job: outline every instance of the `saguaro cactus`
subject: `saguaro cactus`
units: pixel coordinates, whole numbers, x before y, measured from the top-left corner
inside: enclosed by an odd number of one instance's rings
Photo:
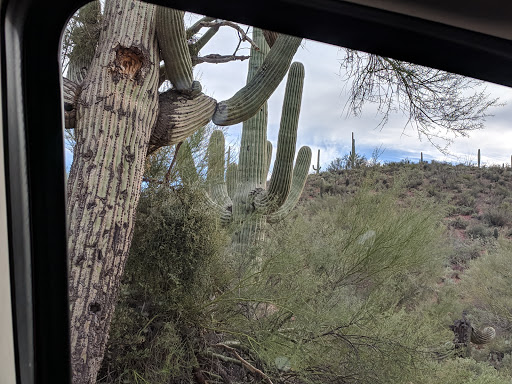
[[[68,220],[69,288],[73,384],[94,384],[104,352],[110,325],[133,233],[135,212],[140,194],[146,156],[161,147],[179,143],[212,119],[219,125],[231,125],[245,120],[257,113],[286,73],[301,39],[279,34],[261,69],[254,74],[254,79],[241,89],[230,99],[219,102],[201,92],[201,86],[193,77],[191,52],[196,52],[206,40],[200,39],[192,50],[188,36],[196,34],[185,29],[183,12],[136,1],[105,0],[102,21],[98,27],[97,43],[91,44],[95,51],[88,59],[70,63],[71,79],[64,81],[64,107],[66,128],[75,130],[76,144],[68,181]],[[159,85],[164,79],[169,79],[174,87],[163,93],[158,93]],[[220,25],[220,21],[215,23],[209,35]],[[164,71],[160,70],[160,59],[165,63]],[[95,9],[100,10],[99,3],[94,4]]]
[[[478,150],[477,158],[478,164],[478,168],[480,168],[481,162],[481,152],[479,148]]]
[[[313,170],[315,170],[317,175],[319,174],[320,168],[321,168],[319,164],[320,160],[320,149],[318,149],[317,159],[317,163],[316,168],[313,164]]]
[[[271,179],[267,187],[267,175],[272,154],[272,145],[267,140],[267,107],[266,102],[257,114],[244,122],[238,164],[229,164],[224,178],[224,137],[222,131],[215,131],[212,135],[208,149],[208,172],[207,176],[208,192],[213,204],[221,215],[223,223],[232,222],[236,227],[232,242],[236,251],[244,251],[248,246],[264,239],[264,228],[266,223],[279,221],[287,215],[297,203],[304,186],[311,160],[311,151],[309,147],[302,147],[299,151],[295,166],[293,166],[297,134],[298,121],[301,103],[304,74],[303,64],[295,62],[291,65],[288,76],[283,106],[276,158]],[[249,66],[248,83],[262,64],[268,49],[261,31],[255,29],[253,39],[260,48],[259,52],[252,52]],[[179,162],[187,162],[188,151],[184,151],[182,155],[178,156]]]

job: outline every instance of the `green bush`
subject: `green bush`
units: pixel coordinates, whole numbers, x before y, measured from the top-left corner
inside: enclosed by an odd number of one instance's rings
[[[470,227],[466,230],[467,235],[471,238],[474,239],[487,239],[491,237],[492,235],[492,230],[485,226],[480,224],[477,224]]]
[[[501,205],[500,207],[491,207],[488,211],[484,213],[483,218],[486,223],[492,226],[497,226],[502,227],[506,225],[510,222],[510,215],[508,211],[504,209]]]
[[[263,249],[263,263],[259,272],[241,278],[235,289],[226,292],[212,303],[212,315],[215,319],[215,328],[239,342],[252,352],[265,370],[277,374],[276,362],[286,361],[291,369],[285,376],[293,382],[316,383],[372,383],[377,382],[406,383],[415,377],[417,366],[435,352],[446,353],[453,335],[438,316],[432,316],[428,308],[435,296],[436,282],[441,273],[445,255],[440,246],[441,225],[438,211],[425,200],[410,200],[405,207],[397,198],[397,190],[392,189],[378,195],[368,189],[363,189],[350,198],[330,197],[304,206],[285,222],[272,228],[272,237]]]
[[[102,368],[98,377],[99,382],[116,383],[134,383],[141,382],[162,383],[181,382],[189,380],[196,362],[194,356],[197,345],[202,315],[201,309],[214,293],[227,283],[222,257],[227,237],[222,231],[204,201],[203,194],[196,190],[184,188],[174,191],[161,187],[156,189],[147,188],[141,193],[132,245],[123,280],[120,297],[112,323],[109,340]]]

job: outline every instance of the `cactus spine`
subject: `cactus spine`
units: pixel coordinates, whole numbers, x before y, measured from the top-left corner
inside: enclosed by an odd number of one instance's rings
[[[207,180],[209,196],[216,207],[221,209],[223,218],[229,218],[236,228],[233,237],[233,246],[235,251],[242,252],[251,245],[263,240],[266,223],[279,221],[287,215],[297,203],[304,186],[311,162],[311,151],[309,147],[301,147],[294,167],[294,162],[298,122],[301,105],[304,71],[302,63],[293,63],[289,71],[283,105],[276,158],[270,182],[267,187],[267,176],[272,155],[272,145],[267,140],[267,102],[263,104],[258,113],[244,122],[243,126],[238,165],[229,163],[224,179],[224,137],[222,131],[215,131],[212,135],[208,149],[208,169]],[[268,51],[268,46],[261,31],[255,28],[253,39],[260,48],[259,52],[252,49],[247,80],[248,84],[252,82],[255,75],[262,64]]]
[[[478,168],[480,168],[481,160],[481,152],[479,148],[478,150],[477,160],[478,162]]]
[[[320,162],[320,149],[318,149],[317,160],[317,162],[316,169],[314,165],[312,166],[313,168],[313,170],[315,170],[317,175],[319,174],[320,168],[321,168],[319,164]]]

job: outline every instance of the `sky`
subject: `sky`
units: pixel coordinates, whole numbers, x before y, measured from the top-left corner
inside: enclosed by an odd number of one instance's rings
[[[344,56],[344,51],[338,47],[305,39],[293,60],[304,63],[306,73],[297,142],[298,147],[308,144],[313,152],[312,164],[316,164],[317,149],[321,150],[320,165],[325,169],[332,160],[351,152],[351,132],[355,132],[356,152],[370,158],[374,149],[380,146],[384,151],[378,160],[384,162],[408,159],[414,162],[419,161],[421,151],[425,160],[447,161],[457,163],[476,163],[478,149],[481,149],[482,163],[488,165],[505,163],[510,165],[512,150],[509,145],[512,141],[512,129],[508,128],[512,120],[512,89],[488,83],[485,85],[488,93],[499,98],[506,106],[493,108],[489,112],[495,116],[487,117],[483,130],[471,132],[469,138],[455,138],[448,150],[450,155],[443,154],[430,144],[426,138],[420,139],[414,127],[406,126],[407,117],[400,114],[392,114],[387,123],[382,127],[378,126],[382,118],[376,111],[376,105],[366,105],[361,116],[347,116],[345,107],[349,85],[343,79],[344,74],[340,69],[340,61]],[[234,62],[222,64],[201,64],[196,66],[194,73],[196,79],[200,80],[205,93],[220,101],[230,97],[245,84],[248,60],[241,62]],[[238,42],[237,31],[228,27],[222,27],[217,34],[201,51],[201,56],[212,53],[223,54],[232,54]],[[276,149],[278,131],[285,85],[284,80],[268,101],[269,109],[268,138]],[[232,146],[236,146],[241,136],[241,124],[227,128],[227,140]],[[249,55],[249,45],[245,42],[238,54]],[[186,20],[189,24],[197,19],[197,15],[188,15]]]
[[[499,97],[504,106],[492,108],[482,130],[470,132],[470,137],[455,138],[448,149],[449,155],[441,153],[425,138],[419,138],[416,130],[407,124],[407,117],[400,114],[391,114],[385,126],[380,126],[382,116],[377,113],[375,105],[367,105],[360,116],[348,115],[345,107],[350,84],[344,80],[344,74],[340,67],[340,61],[344,56],[344,50],[338,47],[305,39],[293,60],[303,62],[305,69],[305,79],[297,142],[297,153],[300,146],[307,145],[313,152],[312,163],[316,165],[317,152],[320,148],[320,165],[325,170],[331,161],[351,152],[351,133],[355,132],[356,152],[370,158],[374,149],[381,148],[380,162],[408,160],[418,162],[422,151],[424,160],[446,161],[455,163],[476,164],[477,152],[481,148],[481,160],[483,165],[511,164],[512,123],[512,89],[489,83],[485,85],[488,93],[495,97]],[[219,64],[198,64],[194,70],[194,77],[202,83],[203,92],[220,102],[229,98],[246,83],[248,60]],[[213,53],[232,55],[239,41],[237,30],[223,26],[210,42],[200,52],[201,56]],[[284,79],[268,101],[268,139],[272,142],[275,155],[285,84]],[[236,149],[240,142],[242,123],[225,129],[227,143]],[[249,43],[243,42],[237,55],[250,55]],[[186,13],[185,22],[189,26],[201,16]],[[68,169],[72,160],[72,154],[66,149],[66,161]]]

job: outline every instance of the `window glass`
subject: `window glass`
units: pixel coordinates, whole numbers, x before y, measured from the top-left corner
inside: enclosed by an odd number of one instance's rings
[[[423,383],[479,381],[510,382],[511,369],[508,254],[511,249],[512,219],[512,152],[508,151],[511,91],[507,88],[413,64],[263,30],[227,21],[136,2],[91,2],[77,12],[67,25],[62,44],[69,232],[71,343],[74,382],[114,383],[251,382],[322,383]]]

